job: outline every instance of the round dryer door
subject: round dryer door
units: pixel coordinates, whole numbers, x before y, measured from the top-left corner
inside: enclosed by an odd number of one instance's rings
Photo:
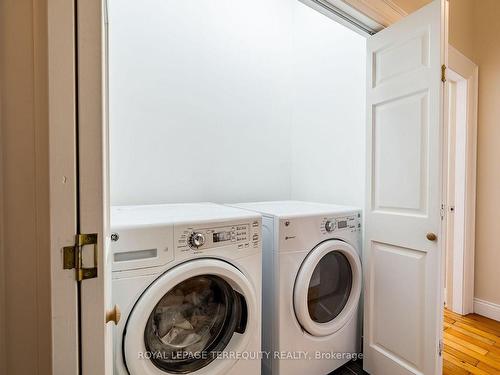
[[[294,305],[296,316],[303,329],[313,336],[326,336],[334,333],[344,326],[356,313],[360,297],[362,280],[362,269],[358,254],[352,246],[340,240],[330,240],[320,244],[310,252],[302,264],[297,276],[294,289]]]
[[[221,372],[235,362],[228,358],[218,359],[222,352],[229,350],[236,352],[245,350],[249,335],[258,328],[257,296],[250,282],[238,269],[223,261],[212,259],[199,259],[182,264],[168,271],[156,280],[143,294],[134,307],[127,322],[124,339],[124,353],[126,365],[131,375],[170,374],[211,374]]]

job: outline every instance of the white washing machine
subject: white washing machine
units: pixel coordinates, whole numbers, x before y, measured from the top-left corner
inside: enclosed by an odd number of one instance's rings
[[[305,202],[283,201],[239,204],[234,206],[263,213],[263,351],[271,355],[264,356],[262,374],[299,375],[325,375],[357,356],[361,349],[361,339],[360,298],[362,286],[362,271],[360,258],[361,240],[361,210],[354,208]]]
[[[114,333],[115,375],[158,375],[175,374],[216,375],[223,374],[254,375],[260,373],[261,360],[250,354],[260,351],[261,337],[261,215],[253,212],[208,203],[190,204],[112,207],[111,216],[113,269],[112,292],[114,302],[122,310],[122,317]]]

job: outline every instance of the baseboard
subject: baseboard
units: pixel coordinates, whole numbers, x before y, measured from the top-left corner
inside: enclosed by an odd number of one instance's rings
[[[474,313],[478,314],[497,321],[500,321],[500,304],[497,304],[487,301],[476,298],[474,298]]]

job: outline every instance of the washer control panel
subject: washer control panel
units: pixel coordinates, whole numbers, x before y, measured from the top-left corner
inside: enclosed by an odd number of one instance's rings
[[[320,230],[323,234],[339,232],[340,231],[346,231],[355,232],[361,230],[361,225],[360,214],[355,215],[351,215],[340,217],[330,217],[332,218],[325,217],[321,222],[320,226]]]
[[[259,248],[261,239],[260,220],[253,220],[249,222],[229,223],[221,223],[220,225],[192,226],[177,227],[175,230],[175,246],[177,251],[193,253],[203,252],[210,249],[231,246],[237,250],[253,248]]]

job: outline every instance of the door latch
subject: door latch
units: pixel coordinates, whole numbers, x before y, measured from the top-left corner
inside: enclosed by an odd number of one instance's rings
[[[92,234],[77,234],[75,237],[75,246],[68,246],[63,248],[63,269],[75,269],[75,277],[77,281],[82,281],[87,279],[96,278],[98,274],[97,270],[98,244],[98,236],[96,232]],[[88,245],[93,245],[93,267],[84,267],[83,262],[83,248]]]

